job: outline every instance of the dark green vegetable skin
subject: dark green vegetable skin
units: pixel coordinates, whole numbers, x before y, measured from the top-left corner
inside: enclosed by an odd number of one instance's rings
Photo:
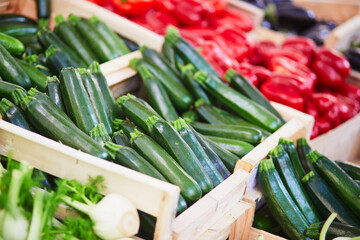
[[[295,171],[297,179],[298,178],[300,182],[301,180],[306,174],[304,168],[303,168],[298,155],[297,150],[293,141],[288,139],[280,138],[279,140],[279,144],[281,144],[288,155],[289,156]]]
[[[120,130],[113,133],[113,142],[117,144],[122,146],[131,147],[131,144],[129,139],[122,130]]]
[[[360,227],[360,222],[352,212],[327,184],[322,178],[316,175],[312,172],[308,173],[302,180],[304,186],[306,190],[313,202],[316,206],[322,216],[323,219],[327,219],[330,214],[334,212],[337,213],[337,219],[342,223]]]
[[[307,155],[316,172],[321,176],[340,197],[354,212],[360,218],[360,186],[338,165],[334,162],[330,160],[316,151],[313,151]]]
[[[5,98],[6,98],[10,100],[12,99],[12,94],[16,89],[20,89],[21,90],[25,93],[26,93],[26,90],[20,86],[15,84],[10,83],[0,80],[0,99]]]
[[[175,52],[173,48],[165,41],[164,41],[161,52],[164,57],[168,62],[172,68],[173,69],[177,69],[176,67],[175,56]]]
[[[28,35],[17,37],[17,39],[25,45],[34,43],[38,43],[38,39],[36,34],[32,34],[34,35]]]
[[[78,65],[72,60],[63,52],[58,50],[51,46],[47,49],[46,54],[46,62],[50,69],[52,73],[56,74],[58,77],[61,73],[61,71],[63,68],[74,67],[78,67]]]
[[[84,133],[89,134],[94,127],[100,123],[97,117],[94,109],[88,96],[84,85],[82,81],[79,73],[76,69],[72,68],[66,68],[61,71],[60,78],[60,85],[66,109],[69,116],[73,121]]]
[[[327,240],[331,240],[337,237],[355,237],[360,236],[360,231],[359,227],[348,225],[337,222],[332,222],[328,229],[326,233],[326,238]],[[320,237],[320,233],[323,226],[325,222],[319,222],[321,223],[317,223],[310,225],[306,231],[306,236],[307,236],[313,239],[317,239]]]
[[[33,87],[37,88],[39,91],[44,92],[46,91],[47,83],[47,78],[48,76],[46,75],[35,67],[34,67],[30,64],[22,60],[16,59],[16,61],[18,64],[25,72],[29,77],[31,82],[32,86]]]
[[[220,114],[209,104],[204,100],[202,99],[200,99],[195,102],[196,111],[199,115],[202,120],[211,124],[235,125],[236,123],[231,121],[231,120],[224,116]]]
[[[284,124],[285,122],[281,115],[280,115],[270,103],[259,90],[242,76],[236,72],[232,69],[230,69],[226,72],[225,77],[225,79],[238,91],[250,99],[262,106],[270,112],[280,119],[281,123]]]
[[[18,14],[0,14],[0,23],[1,25],[6,24],[27,24],[37,26],[37,22],[34,20],[25,16]]]
[[[200,187],[203,195],[204,195],[213,189],[213,185],[211,180],[194,153],[184,140],[181,137],[177,131],[167,122],[154,117],[155,118],[149,118],[145,121],[148,123],[148,128],[150,129],[151,135],[165,150],[169,152],[172,157],[176,160],[189,175],[193,177]]]
[[[217,144],[221,147],[233,153],[239,157],[240,158],[241,158],[251,151],[254,147],[254,146],[246,142],[238,140],[230,139],[226,138],[218,137],[207,136],[207,139]]]
[[[23,69],[22,69],[16,61],[4,47],[0,44],[0,70],[1,68],[0,74],[3,80],[20,86],[26,89],[26,90],[30,88],[31,87],[31,83],[30,79]]]
[[[321,221],[321,219],[315,207],[307,194],[300,181],[296,177],[294,168],[288,155],[283,148],[282,145],[278,145],[274,150],[270,151],[270,155],[274,161],[274,164],[280,176],[283,183],[297,206],[310,224],[312,224]]]
[[[37,131],[43,135],[57,141],[59,141],[64,144],[92,155],[98,157],[105,159],[109,157],[107,151],[96,142],[78,128],[77,128],[75,124],[64,117],[62,111],[56,107],[52,107],[40,101],[28,96],[28,100],[23,101],[22,104],[26,117]]]
[[[49,19],[51,12],[51,0],[36,0],[37,13],[38,19]]]
[[[226,138],[248,142],[248,143],[256,145],[261,142],[262,138],[262,133],[258,130],[254,128],[235,125],[210,124],[197,122],[193,122],[195,123],[192,123],[192,127],[198,132],[207,136],[210,136]]]
[[[38,43],[30,43],[25,45],[25,54],[26,56],[30,56],[36,54],[40,54],[44,52],[46,50]]]
[[[211,180],[214,186],[215,187],[221,183],[224,180],[220,173],[219,173],[210,159],[206,154],[204,150],[194,134],[187,125],[185,121],[181,119],[171,123],[175,126],[175,128],[179,133],[182,138],[188,145],[194,153],[204,169]]]
[[[260,163],[258,175],[258,180],[263,194],[271,212],[273,216],[281,227],[284,232],[291,239],[306,239],[305,234],[304,236],[306,230],[309,225],[307,221],[297,206],[288,192],[273,164],[271,158]]]
[[[227,86],[222,82],[216,80],[214,76],[209,76],[203,72],[197,72],[194,77],[196,81],[198,81],[201,86],[205,88],[209,93],[246,120],[259,126],[263,128],[268,131],[273,132],[280,128],[282,124],[278,118],[263,107],[251,100],[241,94],[235,90]]]
[[[314,171],[314,169],[310,162],[306,157],[306,155],[312,151],[306,139],[304,138],[299,138],[297,141],[297,150],[299,158],[303,167],[306,173],[307,172]]]
[[[53,101],[55,105],[65,112],[66,111],[64,101],[63,103],[63,99],[60,86],[60,81],[55,77],[53,78],[51,78],[48,82],[46,91],[49,98]]]
[[[2,98],[0,104],[0,113],[3,119],[6,121],[23,128],[31,131],[32,129],[26,120],[25,117],[19,108],[8,100],[4,98]]]
[[[201,198],[201,190],[199,186],[191,176],[185,172],[175,160],[159,145],[150,137],[140,133],[140,134],[135,135],[131,138],[131,142],[134,149],[148,161],[170,182],[180,187],[182,195],[188,204],[191,204]]]
[[[31,24],[24,24],[20,23],[22,24],[4,24],[0,25],[0,32],[9,35],[13,37],[18,37],[28,35],[32,35],[37,33],[38,31],[38,27]]]
[[[360,167],[357,165],[351,163],[338,161],[335,161],[349,176],[355,180],[360,180]]]
[[[139,131],[138,127],[132,122],[131,122],[127,120],[123,121],[125,120],[120,120],[121,121],[122,122],[118,124],[119,131],[120,130],[122,130],[126,136],[127,137],[130,139],[131,138],[130,133],[134,132],[135,128],[136,129]],[[119,119],[116,119],[112,122],[114,123],[117,120],[119,120]],[[114,128],[115,130],[116,128],[116,126],[113,124]]]
[[[1,33],[0,34],[0,44],[1,44],[7,49],[10,54],[17,56],[21,56],[23,53],[25,49],[25,48],[22,42],[15,38],[5,34]]]

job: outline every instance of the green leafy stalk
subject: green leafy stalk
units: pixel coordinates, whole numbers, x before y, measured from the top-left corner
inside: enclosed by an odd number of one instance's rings
[[[326,234],[328,230],[328,229],[333,221],[334,221],[337,216],[337,214],[336,213],[332,213],[328,218],[324,224],[321,230],[319,240],[325,240],[326,238]]]
[[[34,203],[31,221],[30,227],[28,235],[27,240],[39,240],[42,232],[42,221],[44,197],[44,191],[39,189],[35,189],[34,199]]]

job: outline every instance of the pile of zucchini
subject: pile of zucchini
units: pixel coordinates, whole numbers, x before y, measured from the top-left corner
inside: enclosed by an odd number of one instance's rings
[[[316,151],[312,151],[304,138],[297,139],[297,149],[292,141],[283,139],[279,139],[279,144],[274,150],[270,151],[268,158],[260,163],[258,173],[258,182],[266,201],[267,206],[259,210],[255,217],[254,226],[261,229],[293,239],[319,239],[324,222],[332,213],[336,213],[336,221],[331,224],[327,231],[326,239],[332,239],[336,237],[353,237],[360,236],[360,187],[359,183],[360,175],[360,166],[350,164],[341,162],[335,162],[330,160]],[[275,221],[279,225],[273,225]]]

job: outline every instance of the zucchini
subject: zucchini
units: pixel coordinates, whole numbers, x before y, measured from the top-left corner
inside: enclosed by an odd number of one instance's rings
[[[164,120],[161,120],[155,116],[146,119],[146,123],[150,132],[151,136],[176,160],[189,175],[193,177],[200,187],[203,195],[204,195],[213,189],[213,184],[210,178],[206,173],[204,169],[194,153],[184,140],[183,140],[179,134],[169,123]]]
[[[305,138],[299,138],[297,141],[297,149],[298,155],[305,172],[315,171],[314,170],[314,169],[310,162],[307,158],[306,155],[312,151],[310,146]]]
[[[45,103],[30,96],[29,96],[22,99],[21,104],[24,111],[27,119],[32,125],[39,133],[56,141],[59,141],[64,144],[92,155],[100,158],[107,159],[109,156],[105,149],[102,147],[89,136],[82,132],[75,124],[64,117],[60,109],[56,107],[52,107]]]
[[[201,190],[199,186],[191,176],[185,172],[175,160],[159,145],[151,138],[145,134],[141,133],[135,129],[135,130],[131,135],[131,143],[134,149],[157,169],[169,182],[174,184],[180,187],[181,193],[184,198],[189,205],[201,198]]]
[[[43,27],[47,27],[51,12],[51,0],[36,0],[37,15],[39,23],[39,26]]]
[[[101,62],[106,62],[115,58],[119,57],[119,55],[115,52],[111,48],[105,41],[103,37],[97,32],[90,22],[84,19],[82,19],[72,14],[71,13],[68,19],[74,26],[75,26],[77,30],[89,45],[96,55]]]
[[[88,97],[89,98],[98,120],[102,123],[103,123],[108,134],[111,135],[113,131],[110,119],[107,110],[103,107],[106,106],[106,105],[101,92],[100,88],[97,83],[93,78],[89,71],[86,69],[77,69],[80,74],[82,82],[86,90]]]
[[[48,82],[46,92],[49,97],[54,104],[58,107],[64,112],[66,111],[62,95],[60,86],[60,82],[56,76],[52,76],[54,77],[48,77]]]
[[[21,56],[24,52],[25,48],[23,43],[17,39],[13,37],[3,33],[0,33],[0,44],[4,46],[7,51],[11,54],[17,56]]]
[[[64,101],[66,110],[69,116],[73,121],[84,133],[88,134],[95,126],[99,124],[99,120],[88,96],[86,90],[79,73],[76,69],[72,68],[65,68],[61,71],[60,78],[60,86]]]
[[[66,44],[81,57],[84,62],[88,65],[92,64],[94,61],[98,61],[97,57],[87,44],[75,29],[73,25],[71,23],[67,22],[63,16],[63,15],[60,14],[55,17],[56,26],[54,30],[54,31],[64,42]]]
[[[299,209],[305,217],[310,224],[315,223],[321,221],[321,219],[315,207],[308,196],[299,179],[296,178],[296,174],[293,166],[289,156],[284,149],[282,145],[278,145],[275,149],[271,150],[269,154],[272,158],[274,162],[275,166],[278,171],[282,181],[284,184],[287,190],[296,204]]]
[[[181,84],[182,84],[179,74],[174,68],[172,68],[170,64],[161,54],[145,45],[144,45],[140,47],[140,50],[142,54],[142,58],[146,61],[156,66],[161,69],[169,75],[172,79]]]
[[[199,84],[199,83],[194,80],[195,68],[192,64],[188,64],[184,66],[180,65],[179,67],[181,71],[183,83],[186,88],[187,89],[188,89],[194,98],[195,99],[203,99],[203,100],[208,103],[212,103],[209,97],[204,90]]]
[[[225,78],[230,84],[232,86],[238,91],[242,94],[260,105],[276,116],[281,122],[282,124],[286,123],[282,117],[270,103],[259,90],[242,76],[236,72],[232,69],[228,69],[225,75]]]
[[[139,131],[138,127],[132,122],[131,122],[128,120],[114,119],[113,122],[113,126],[115,130],[122,130],[126,136],[130,139],[131,137],[130,133],[134,132],[136,128]]]
[[[164,88],[159,81],[147,68],[142,65],[141,64],[138,68],[140,75],[143,80],[144,84],[144,88],[145,88],[149,103],[153,107],[155,111],[165,119],[169,121],[173,121],[179,118],[179,117],[176,111],[169,98],[169,97]]]
[[[334,212],[337,214],[337,220],[345,224],[353,225],[359,227],[360,227],[360,222],[353,213],[344,203],[334,192],[323,179],[311,171],[304,178],[303,176],[302,182],[307,192],[319,211],[323,219],[327,219],[330,214]]]
[[[332,161],[327,158],[316,151],[313,151],[307,155],[307,157],[316,171],[335,191],[340,197],[354,212],[360,218],[360,187],[339,165]]]
[[[111,139],[103,123],[100,123],[91,130],[89,136],[90,134],[90,137],[100,144],[102,146],[104,146],[106,142],[111,142]]]
[[[42,46],[38,43],[29,43],[31,44],[26,44],[25,47],[25,54],[26,56],[30,56],[36,54],[40,54],[44,52],[44,50]]]
[[[296,148],[293,141],[289,139],[280,138],[279,140],[279,144],[281,144],[288,155],[289,156],[295,171],[295,175],[298,179],[300,181],[306,174],[304,169],[303,168],[298,155],[297,152]]]
[[[123,36],[117,35],[126,45],[130,51],[131,52],[133,52],[139,49],[139,44]]]
[[[194,134],[186,123],[182,118],[179,118],[179,119],[171,123],[178,132],[182,138],[184,140],[194,153],[204,169],[206,173],[210,178],[214,186],[215,187],[221,183],[224,180],[220,173],[219,173],[214,165],[206,154],[204,150]]]
[[[193,102],[193,99],[190,93],[186,90],[184,86],[173,79],[171,77],[168,73],[164,71],[155,65],[151,64],[141,59],[135,58],[130,61],[130,66],[138,71],[139,66],[143,66],[147,68],[150,72],[154,74],[164,87],[170,98],[175,107],[180,111],[184,111],[188,110]]]
[[[196,122],[194,122],[193,124],[192,122],[192,127],[198,132],[204,135],[209,136],[219,137],[226,138],[248,142],[248,143],[256,145],[262,141],[262,133],[258,130],[254,128],[235,125],[212,124]]]
[[[160,117],[157,113],[157,112],[152,109],[147,107],[139,101],[139,99],[134,96],[130,94],[127,94],[117,99],[117,103],[121,106],[122,110],[126,116],[128,118],[138,126],[146,132],[149,133],[149,130],[146,124],[146,119],[150,117],[156,115],[154,116]]]
[[[30,25],[37,26],[37,22],[34,20],[25,16],[20,14],[9,13],[5,14],[4,13],[0,14],[0,23],[1,25],[8,24],[26,24]]]
[[[1,68],[0,75],[1,77],[4,81],[12,83],[20,86],[26,89],[28,89],[31,87],[31,83],[30,79],[23,69],[22,69],[16,61],[4,47],[0,44],[0,70]]]
[[[198,121],[198,117],[196,113],[197,112],[195,112],[191,110],[190,110],[186,112],[181,115],[181,116],[186,122],[190,124],[195,121]]]
[[[107,83],[107,81],[105,77],[102,73],[98,62],[93,62],[90,66],[89,68],[91,73],[96,80],[101,90],[106,106],[106,108],[109,112],[110,119],[113,120],[116,118],[122,117],[124,115],[123,114],[120,107],[116,102],[112,92],[111,91]]]
[[[46,58],[45,56],[45,62],[41,61],[38,55],[34,54],[32,55],[26,56],[24,60],[28,63],[32,65],[45,74],[50,77],[54,75],[50,74],[50,70],[45,66]]]
[[[355,180],[360,180],[360,166],[347,162],[335,161],[349,176]]]
[[[26,90],[20,86],[15,84],[10,83],[0,80],[0,99],[5,98],[12,100],[12,94],[16,89],[20,89],[21,90],[25,93],[26,93]]]
[[[116,143],[118,145],[129,147],[131,147],[131,144],[129,139],[125,134],[123,131],[124,130],[120,130],[113,133],[113,139],[114,143]]]
[[[223,83],[218,80],[216,80],[214,76],[208,76],[204,71],[198,71],[194,77],[197,82],[208,91],[211,95],[215,97],[226,106],[242,117],[246,120],[259,126],[263,128],[268,131],[273,132],[280,128],[282,124],[278,118],[263,107],[234,90],[227,86]]]
[[[32,86],[42,92],[45,92],[47,87],[47,80],[48,76],[39,70],[35,67],[34,67],[30,64],[22,60],[16,59],[17,64],[23,69],[30,79]]]
[[[172,68],[172,69],[176,69],[175,52],[173,48],[165,41],[164,41],[161,52],[164,57],[168,62]]]
[[[211,161],[223,178],[224,179],[225,179],[231,175],[231,174],[223,162],[215,152],[209,145],[200,135],[200,134],[195,131],[190,125],[188,125],[190,129],[196,137],[199,142],[207,155]]]
[[[357,227],[337,222],[332,222],[328,229],[327,228],[326,237],[327,240],[331,240],[338,237],[348,237],[350,238],[360,236],[360,231],[359,227]],[[326,222],[318,222],[320,223],[315,223],[309,226],[306,231],[306,236],[312,239],[319,239],[321,230]]]
[[[76,65],[65,53],[58,50],[55,47],[51,46],[46,50],[45,54],[46,56],[46,62],[50,69],[52,73],[56,74],[58,77],[61,73],[62,68],[77,67],[77,63]]]
[[[28,35],[22,36],[15,38],[17,39],[25,45],[33,43],[39,43],[38,40],[37,35],[35,34],[31,35]]]
[[[45,28],[43,28],[37,33],[38,39],[41,44],[44,48],[49,48],[51,45],[67,56],[76,64],[74,67],[88,67],[88,65],[84,62],[80,56],[61,40],[56,34]]]
[[[26,120],[25,117],[19,108],[7,99],[6,98],[2,98],[0,102],[0,113],[3,119],[6,121],[23,128],[31,131],[32,129],[29,124]]]
[[[291,239],[307,239],[304,235],[306,230],[309,225],[308,222],[295,203],[281,180],[279,173],[276,170],[273,162],[270,156],[270,158],[261,162],[260,163],[258,173],[258,180],[264,196],[271,213],[284,232]]]
[[[25,24],[21,23],[17,24],[13,24],[9,23],[10,24],[1,24],[0,27],[0,31],[1,33],[9,35],[13,37],[19,37],[23,36],[36,34],[38,31],[38,27],[31,24]]]
[[[217,137],[207,136],[206,140],[209,140],[215,143],[222,148],[223,148],[238,156],[238,158],[241,158],[251,151],[254,147],[254,146],[246,142],[238,140],[219,137]],[[230,165],[236,164],[236,162],[232,164]]]
[[[189,63],[193,64],[196,70],[201,70],[209,74],[219,77],[218,73],[215,70],[199,53],[199,52],[194,49],[186,40],[180,37],[178,29],[177,29],[173,27],[169,27],[167,30],[166,36],[165,37],[165,41],[170,47],[174,49],[175,53],[181,57],[187,65]]]
[[[231,120],[224,116],[219,114],[212,106],[203,99],[198,99],[195,103],[195,107],[197,112],[202,120],[211,124],[218,124],[237,125],[237,123],[231,121]]]
[[[90,23],[93,27],[103,38],[107,45],[111,47],[112,51],[116,52],[117,55],[120,56],[130,53],[129,49],[123,40],[102,21],[96,16],[92,16],[89,20]]]

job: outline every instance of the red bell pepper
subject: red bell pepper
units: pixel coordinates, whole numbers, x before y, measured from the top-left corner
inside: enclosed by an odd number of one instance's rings
[[[277,83],[281,83],[286,86],[292,86],[292,87],[297,89],[300,94],[305,97],[313,93],[314,89],[314,86],[313,81],[294,75],[288,74],[279,73],[275,72],[270,75],[269,81],[272,81]]]
[[[319,112],[316,106],[311,100],[311,98],[308,98],[306,101],[305,108],[304,112],[308,114],[313,116],[315,120],[316,119],[319,117]]]
[[[322,134],[328,132],[330,129],[331,131],[331,125],[329,121],[325,118],[323,117],[319,117],[317,120],[316,118],[315,125],[318,129],[319,130],[319,134]]]
[[[325,113],[329,111],[330,111],[336,102],[336,97],[328,93],[314,93],[311,97],[313,102],[316,106],[320,113]]]
[[[310,138],[311,139],[312,139],[316,138],[319,134],[319,129],[317,125],[315,124],[314,124]]]
[[[256,65],[266,66],[266,52],[267,52],[272,49],[277,47],[274,42],[268,41],[262,41],[260,42],[255,42],[253,45],[252,51],[250,51],[248,61],[250,63]]]
[[[341,120],[340,111],[338,105],[336,103],[337,103],[337,99],[335,103],[331,109],[324,114],[324,116],[330,123],[332,127],[333,128],[334,128],[341,124],[342,121]]]
[[[240,74],[248,81],[254,85],[255,87],[259,87],[260,82],[259,81],[259,77],[256,75],[255,70],[252,65],[240,64],[235,70]]]
[[[113,5],[118,13],[122,15],[129,16],[141,16],[151,9],[153,1],[154,0],[111,0]]]
[[[350,69],[350,64],[346,58],[335,51],[323,48],[319,48],[316,52],[315,57],[311,66],[311,68],[317,76],[319,84],[335,88],[341,86],[344,82],[345,78],[349,75]]]
[[[162,11],[160,12],[170,13],[175,10],[175,8],[174,4],[172,0],[154,0],[153,3],[153,7],[157,10]]]
[[[282,45],[282,47],[287,48],[295,49],[300,51],[307,57],[308,61],[308,63],[311,63],[313,56],[315,52],[316,46],[315,42],[311,39],[306,37],[302,37],[298,36],[299,37],[290,37],[285,40]]]
[[[213,19],[213,23],[215,28],[221,27],[226,25],[235,30],[241,30],[247,32],[251,31],[253,27],[253,22],[251,18],[250,18],[241,11],[236,9],[231,8],[231,9],[227,8],[222,11],[221,12],[217,18]]]
[[[178,25],[176,20],[170,15],[164,12],[152,9],[146,13],[144,17],[145,23],[146,25],[151,26],[151,29],[155,32],[161,35],[165,35],[167,27],[171,25],[177,27]]]
[[[341,119],[343,122],[348,120],[355,116],[360,110],[360,104],[354,101],[350,98],[345,96],[339,95],[337,95],[337,104],[339,108],[340,114]]]
[[[280,83],[276,83],[271,81],[266,81],[268,82],[263,83],[260,88],[261,91],[268,100],[278,102],[296,109],[300,111],[303,111],[304,107],[304,100],[299,92],[294,88]]]
[[[356,86],[345,82],[338,87],[339,88],[334,89],[335,92],[341,94],[350,98],[360,103],[360,88],[359,88]]]
[[[207,9],[204,9],[203,5],[195,0],[185,0],[187,1],[179,0],[174,0],[173,3],[175,8],[172,12],[173,15],[179,23],[185,26],[200,26],[203,20],[202,16],[203,12]]]
[[[277,57],[285,57],[292,60],[296,62],[300,65],[305,65],[305,67],[308,63],[308,58],[299,50],[292,48],[268,48],[266,52],[264,52],[265,61],[269,64],[272,58]]]
[[[196,0],[202,2],[203,4],[207,4],[210,7],[214,9],[214,13],[220,12],[221,11],[225,9],[228,5],[228,1],[226,0]]]
[[[259,83],[255,84],[254,85],[256,86],[261,84],[266,81],[270,78],[271,72],[265,68],[264,67],[252,65],[248,63],[244,62],[242,62],[239,67],[239,69],[244,69],[246,68],[251,69],[252,74],[256,76],[258,81],[257,82]]]

